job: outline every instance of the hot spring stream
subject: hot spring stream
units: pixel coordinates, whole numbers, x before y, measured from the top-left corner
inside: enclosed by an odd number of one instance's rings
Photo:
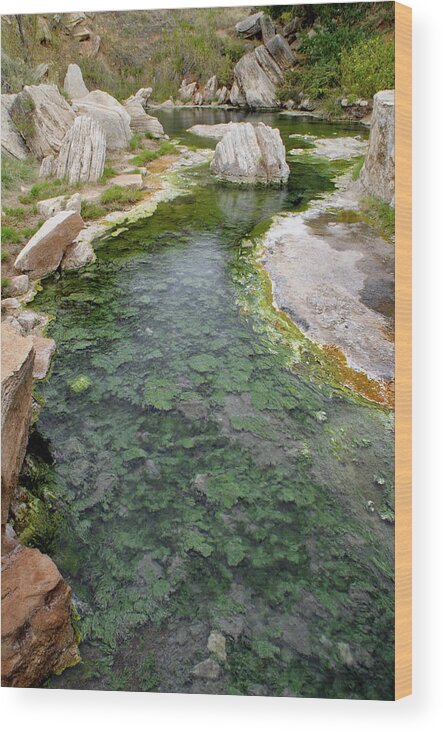
[[[24,480],[36,496],[45,498],[52,530],[43,532],[40,548],[48,552],[72,587],[80,619],[82,663],[49,681],[51,687],[366,698],[393,697],[393,526],[379,515],[388,510],[393,478],[393,413],[316,378],[303,357],[295,369],[288,368],[289,346],[273,331],[272,320],[259,306],[264,274],[242,252],[242,240],[276,212],[300,209],[318,194],[334,188],[332,178],[345,164],[310,157],[292,162],[289,185],[282,189],[238,189],[216,183],[206,165],[179,173],[186,192],[97,246],[97,261],[83,270],[47,280],[31,307],[54,315],[47,333],[56,340],[58,351],[49,378],[37,387],[45,406],[31,438]],[[242,119],[248,115],[233,112],[189,109],[157,113],[171,138],[201,147],[214,147],[216,142],[186,134],[189,125]],[[362,126],[339,125],[270,113],[253,116],[280,128],[287,150],[298,145],[288,135],[297,132],[321,135],[368,134]],[[217,681],[193,679],[191,669],[209,655],[206,645],[210,630],[220,630],[227,639],[227,660]],[[368,500],[378,508],[368,512]]]

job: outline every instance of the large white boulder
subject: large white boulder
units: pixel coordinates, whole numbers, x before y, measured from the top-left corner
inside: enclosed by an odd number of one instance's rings
[[[18,131],[10,115],[10,110],[15,100],[17,95],[13,94],[1,94],[1,148],[7,152],[15,158],[22,160],[26,159],[28,151],[22,137]]]
[[[368,153],[360,176],[362,184],[369,194],[392,205],[394,204],[395,183],[395,90],[384,90],[375,94],[372,115]]]
[[[42,84],[34,86],[25,86],[22,91],[16,97],[10,109],[10,114],[13,121],[32,153],[40,160],[52,154],[57,154],[68,129],[73,125],[75,117],[74,111],[60,93],[55,85]]]
[[[69,64],[64,81],[64,90],[71,99],[78,99],[87,96],[89,92],[84,82],[81,69],[77,64]]]
[[[14,265],[17,270],[30,275],[35,278],[42,277],[52,272],[58,268],[65,252],[80,232],[84,225],[83,220],[79,214],[73,211],[61,211],[46,221],[21,251],[15,261]]]
[[[59,179],[67,178],[70,184],[81,182],[95,182],[99,180],[103,173],[106,155],[106,136],[103,128],[97,120],[87,115],[78,116],[73,125],[66,135],[63,142],[57,162],[56,174]]]
[[[211,171],[221,179],[233,182],[250,184],[259,183],[285,183],[289,176],[289,167],[286,162],[286,152],[278,129],[272,128],[261,123],[254,127],[251,123],[237,123],[228,131],[217,145],[211,165]]]
[[[246,106],[253,108],[273,108],[278,106],[276,95],[276,84],[261,66],[256,54],[253,50],[242,57],[236,65],[234,71],[234,83],[231,92],[231,102],[233,105]]]
[[[204,88],[203,93],[203,98],[204,102],[208,102],[212,101],[216,98],[217,86],[217,78],[214,74],[207,82]]]
[[[85,98],[73,101],[73,107],[77,114],[82,114],[93,118],[98,121],[103,128],[106,136],[107,149],[123,149],[128,145],[132,135],[130,127],[130,116],[123,106],[117,100],[107,93],[100,90],[90,92]]]

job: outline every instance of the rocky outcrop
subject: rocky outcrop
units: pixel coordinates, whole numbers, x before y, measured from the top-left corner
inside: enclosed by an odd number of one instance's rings
[[[258,47],[241,58],[234,68],[234,83],[231,90],[230,101],[235,106],[244,106],[252,108],[274,108],[278,106],[277,93],[277,86],[283,81],[283,73],[295,63],[295,59],[287,42],[280,34],[274,34],[269,37],[265,44]]]
[[[219,88],[216,93],[216,98],[219,104],[225,104],[229,99],[229,91],[226,86],[222,86],[224,87]]]
[[[216,96],[217,86],[218,86],[217,82],[217,78],[214,74],[207,82],[204,88],[203,93],[203,102],[210,102],[215,100]]]
[[[185,79],[183,79],[182,83],[179,90],[179,96],[182,101],[186,102],[192,100],[193,96],[197,89],[197,82],[193,82],[187,83]]]
[[[163,126],[157,118],[147,114],[140,100],[133,100],[125,103],[125,109],[130,117],[130,128],[134,133],[145,134],[147,133],[153,137],[157,138],[161,138],[165,137]]]
[[[230,101],[235,106],[246,106],[252,108],[274,108],[278,105],[276,95],[276,84],[261,66],[259,58],[255,52],[250,52],[241,58],[234,68],[234,83],[231,92]]]
[[[41,163],[39,171],[39,178],[44,179],[51,177],[55,174],[56,164],[56,160],[55,155],[51,154],[45,157],[44,157]]]
[[[74,123],[75,113],[54,85],[43,84],[35,86],[25,86],[22,92],[16,96],[10,110],[11,118],[22,136],[31,152],[40,160],[52,154],[58,154],[64,138],[67,132]]]
[[[245,38],[252,38],[257,35],[261,34],[261,20],[264,14],[262,11],[253,14],[247,17],[240,21],[235,25],[235,29],[237,34]]]
[[[116,149],[122,149],[127,147],[132,135],[130,124],[131,119],[129,114],[121,104],[109,94],[99,90],[91,92],[82,99],[74,101],[73,108],[77,113],[91,117],[100,123],[105,133],[107,149],[111,150]]]
[[[99,180],[103,173],[106,155],[106,136],[104,130],[98,121],[87,115],[82,115],[76,118],[73,125],[64,138],[57,161],[56,172],[57,177],[61,179],[67,178],[70,184],[81,182],[95,182]]]
[[[194,125],[186,130],[187,132],[203,137],[215,139],[220,140],[234,127],[232,126],[239,124],[232,121],[228,123],[223,123],[212,125],[200,124]]]
[[[40,685],[51,673],[57,673],[79,661],[77,646],[71,621],[71,590],[50,558],[36,549],[24,547],[17,543],[12,548],[10,539],[2,558],[2,686],[27,687]]]
[[[56,345],[53,339],[40,336],[34,336],[33,340],[33,344],[35,355],[33,374],[34,379],[41,379],[45,378],[49,370],[52,358],[56,349]]]
[[[375,94],[371,124],[368,153],[360,176],[361,182],[369,194],[393,206],[395,189],[395,90],[384,90]]]
[[[126,100],[125,105],[135,101],[140,103],[144,108],[148,106],[150,97],[151,97],[153,91],[152,87],[147,87],[145,88],[140,88],[136,93],[136,94],[130,97]]]
[[[26,275],[13,276],[15,277],[10,278],[8,286],[5,288],[3,288],[4,294],[9,298],[14,298],[19,297],[27,292],[29,288],[29,277]]]
[[[16,489],[18,478],[26,450],[31,413],[34,358],[33,342],[31,338],[20,336],[10,325],[2,324],[1,341],[1,385],[2,407],[1,421],[2,433],[1,443],[2,453],[1,481],[2,491],[2,532],[8,516],[10,503]]]
[[[66,250],[77,236],[84,225],[83,220],[79,214],[73,211],[62,211],[47,220],[26,245],[19,254],[14,264],[15,268],[20,271],[29,274],[35,278],[42,277],[56,270],[60,263]]]
[[[229,130],[217,145],[211,165],[211,171],[221,179],[239,183],[282,183],[288,180],[289,174],[289,167],[286,162],[285,149],[281,139],[279,130],[267,126],[261,123],[254,127],[251,123],[237,123]]]
[[[22,160],[27,159],[28,151],[22,137],[18,131],[10,115],[11,108],[16,98],[17,94],[1,94],[1,148],[15,158]]]
[[[67,95],[72,99],[78,99],[87,96],[89,92],[84,82],[81,69],[77,64],[69,64],[64,81],[64,89]]]

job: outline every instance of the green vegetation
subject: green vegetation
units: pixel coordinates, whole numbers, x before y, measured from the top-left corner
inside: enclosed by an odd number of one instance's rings
[[[281,100],[294,99],[301,93],[315,100],[320,100],[323,107],[331,114],[339,113],[338,100],[347,94],[353,97],[372,97],[375,92],[381,89],[392,88],[394,84],[394,41],[393,37],[394,7],[392,2],[381,3],[351,3],[343,5],[332,4],[304,6],[295,6],[293,12],[302,19],[300,52],[303,56],[304,62],[286,73],[284,85],[279,92]]]
[[[146,149],[134,156],[131,161],[134,165],[142,167],[148,163],[165,155],[169,155],[178,154],[178,150],[174,144],[169,142],[162,142],[158,150],[154,150]]]
[[[118,185],[112,185],[103,192],[100,197],[100,202],[105,205],[113,205],[117,204],[122,206],[134,203],[138,201],[143,197],[143,193],[139,190],[128,188]]]
[[[4,226],[2,223],[1,228],[1,239],[3,243],[9,243],[16,244],[20,242],[22,238],[18,231],[10,226]]]
[[[55,179],[51,180],[45,180],[33,184],[29,192],[19,196],[19,201],[24,204],[30,204],[49,198],[55,197],[69,192],[70,188],[66,182],[60,179]]]
[[[10,279],[6,277],[2,277],[1,280],[1,288],[2,290],[7,288],[10,284]]]
[[[86,221],[91,220],[96,220],[104,217],[108,213],[108,209],[104,206],[96,203],[89,202],[85,200],[82,200],[81,205],[81,214],[82,218]]]
[[[1,178],[2,188],[6,191],[14,189],[32,180],[35,175],[35,168],[31,163],[18,160],[2,153],[1,162]]]
[[[105,165],[104,170],[99,182],[103,184],[104,183],[105,183],[110,179],[118,175],[118,172],[111,166],[106,166]]]
[[[362,211],[364,219],[377,230],[386,238],[392,240],[395,233],[395,208],[384,202],[370,196],[368,196],[362,199]]]

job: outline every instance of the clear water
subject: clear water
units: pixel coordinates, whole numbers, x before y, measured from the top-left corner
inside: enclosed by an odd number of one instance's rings
[[[126,232],[99,245],[97,262],[83,271],[48,280],[31,307],[55,314],[49,330],[59,349],[50,377],[39,389],[45,401],[30,447],[24,479],[37,496],[48,496],[56,514],[51,530],[33,541],[49,552],[73,588],[80,616],[82,663],[49,682],[56,687],[365,698],[392,698],[393,688],[393,527],[379,516],[392,483],[393,449],[392,419],[388,412],[320,381],[303,360],[295,371],[288,368],[288,345],[276,336],[261,309],[247,311],[239,305],[246,291],[258,292],[262,286],[261,274],[241,252],[241,241],[261,222],[280,210],[300,208],[320,192],[330,189],[336,168],[323,160],[292,163],[288,187],[276,190],[231,188],[215,183],[206,166],[184,174],[193,184],[188,193],[159,207],[153,217],[132,224]],[[268,114],[260,117],[280,128],[287,148],[291,132],[319,134],[365,134],[365,129]],[[219,680],[195,680],[189,672],[209,655],[205,645],[211,629],[220,629],[227,638],[227,660]],[[190,142],[186,129],[192,123],[227,121],[233,113],[212,110],[159,112],[169,135]],[[380,510],[367,512],[368,499]]]

